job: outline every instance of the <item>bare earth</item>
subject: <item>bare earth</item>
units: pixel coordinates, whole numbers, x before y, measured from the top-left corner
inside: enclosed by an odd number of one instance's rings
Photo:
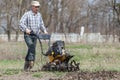
[[[120,80],[120,72],[112,71],[105,71],[93,72],[89,72],[85,71],[87,72],[69,72],[65,75],[62,77],[57,77],[56,75],[49,73],[47,73],[43,75],[39,78],[35,77],[32,76],[32,73],[31,73],[27,72],[29,73],[24,72],[19,74],[8,76],[2,76],[1,75],[0,80]]]
[[[1,76],[0,79],[1,80],[49,80],[51,77],[58,78],[53,75],[54,74],[47,73],[43,75],[39,78],[35,77],[31,74],[33,74],[33,72],[24,72],[22,73],[14,75],[5,76]]]

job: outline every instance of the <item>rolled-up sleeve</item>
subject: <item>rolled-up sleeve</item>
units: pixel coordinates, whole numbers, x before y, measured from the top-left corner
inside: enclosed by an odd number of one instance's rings
[[[27,13],[25,13],[21,18],[19,23],[19,27],[21,31],[25,32],[25,31],[27,27]]]

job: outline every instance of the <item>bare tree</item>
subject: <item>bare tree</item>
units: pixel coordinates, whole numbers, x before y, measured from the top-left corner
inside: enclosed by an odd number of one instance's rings
[[[11,33],[14,33],[15,31],[16,35],[16,40],[17,42],[19,31],[18,26],[21,15],[28,9],[31,1],[29,0],[25,1],[27,0],[8,0],[10,1],[6,0],[2,0],[2,3],[1,7],[5,9],[2,9],[2,13],[0,14],[5,15],[3,16],[5,17],[0,20],[4,20],[4,25],[5,23],[7,24],[3,26],[5,27],[3,27],[5,31],[8,36],[8,41],[11,41]]]
[[[10,41],[11,34],[10,36],[12,29],[12,23],[14,12],[15,11],[10,10],[13,8],[13,4],[12,0],[8,1],[9,0],[4,0],[4,11],[5,9],[4,13],[5,11],[4,15],[5,13],[6,22],[7,26],[6,24],[6,32],[8,36],[8,41]]]
[[[113,22],[114,22],[113,26],[115,26],[115,29],[117,30],[115,30],[118,36],[120,37],[120,3],[117,3],[117,0],[111,0],[111,4],[113,9]],[[120,39],[119,37],[119,41],[120,43]]]
[[[89,0],[39,0],[41,4],[40,11],[43,17],[43,19],[45,23],[45,25],[48,29],[50,33],[54,32],[61,33],[80,33],[80,28],[81,26],[85,26],[85,32],[90,33],[94,33],[99,32],[103,34],[109,35],[111,34],[115,35],[116,34],[120,35],[120,28],[118,27],[117,27],[120,23],[120,6],[117,2],[116,4],[116,0],[93,0],[93,2],[89,2]],[[3,28],[7,34],[8,35],[8,39],[10,42],[10,34],[12,33],[16,33],[16,40],[18,39],[19,33],[19,29],[18,27],[19,21],[21,17],[24,13],[25,11],[30,9],[30,2],[33,0],[1,0],[1,4],[2,3],[0,6],[5,9],[0,9],[0,14],[3,16],[0,16],[1,23],[4,18],[4,23],[6,23]]]
[[[62,33],[65,32],[71,33],[69,32],[78,32],[78,29],[80,25],[81,20],[82,20],[80,16],[81,16],[80,13],[81,15],[80,11],[81,13],[81,7],[83,7],[83,4],[82,3],[86,1],[80,0],[74,0],[76,1],[68,0],[49,0],[48,5],[49,3],[48,7],[49,5],[48,11],[49,11],[51,26],[48,28],[50,28],[52,32],[58,32]]]

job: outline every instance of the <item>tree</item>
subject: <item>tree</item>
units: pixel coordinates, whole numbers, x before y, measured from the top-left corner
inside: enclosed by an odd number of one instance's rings
[[[4,12],[0,14],[4,15],[4,20],[4,24],[7,24],[3,26],[5,27],[3,27],[5,31],[8,36],[8,41],[11,41],[11,33],[14,33],[15,31],[16,35],[16,40],[17,42],[19,31],[18,26],[21,15],[29,8],[29,5],[31,1],[29,0],[25,1],[27,0],[8,0],[10,1],[6,0],[2,0],[2,5],[1,5],[3,8],[2,12]],[[3,18],[1,19],[2,21],[3,19]]]
[[[120,38],[120,25],[119,27],[120,23],[120,3],[117,3],[117,0],[111,0],[111,2],[113,10],[113,20],[116,31],[117,34]],[[119,41],[120,43],[120,39],[119,37]]]

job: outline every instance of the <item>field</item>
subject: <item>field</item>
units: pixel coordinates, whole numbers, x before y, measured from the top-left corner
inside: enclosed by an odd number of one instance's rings
[[[46,63],[49,60],[41,54],[40,47],[38,43],[37,45],[36,54],[36,58],[35,65],[33,69],[34,72],[25,72],[23,71],[24,59],[27,51],[27,47],[24,42],[0,42],[0,80],[120,80],[120,44],[118,43],[111,44],[103,43],[99,44],[95,43],[91,44],[71,43],[66,43],[66,50],[71,54],[76,55],[72,58],[78,62],[80,62],[80,71],[76,72],[52,72],[38,71],[40,70],[42,65]]]

